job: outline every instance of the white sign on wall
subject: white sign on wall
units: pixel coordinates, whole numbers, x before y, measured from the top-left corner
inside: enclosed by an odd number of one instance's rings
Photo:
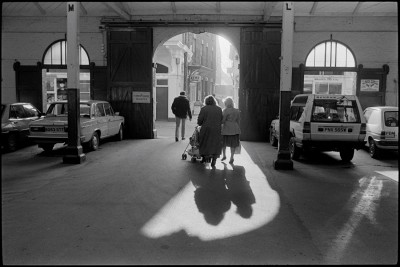
[[[360,90],[363,91],[371,91],[378,92],[379,90],[379,80],[376,80],[362,79],[361,82]]]
[[[150,103],[150,92],[132,92],[132,103]]]

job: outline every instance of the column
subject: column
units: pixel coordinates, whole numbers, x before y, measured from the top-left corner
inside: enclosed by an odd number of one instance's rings
[[[279,113],[280,129],[277,160],[273,161],[275,169],[289,170],[293,170],[293,163],[290,157],[289,147],[290,133],[290,112],[291,90],[292,68],[293,39],[294,21],[294,7],[293,2],[283,2],[283,19],[282,32],[281,55],[280,99],[279,108]]]
[[[79,41],[78,37],[79,31],[79,2],[67,2],[67,80],[68,87],[67,91],[68,111],[68,143],[63,160],[64,163],[73,163],[78,164],[83,162],[86,158],[85,154],[82,151],[82,147],[80,141],[80,103],[79,76],[80,71],[79,68]]]

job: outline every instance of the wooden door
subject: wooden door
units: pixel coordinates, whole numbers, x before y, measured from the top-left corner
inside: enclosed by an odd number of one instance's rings
[[[281,54],[281,29],[249,28],[242,28],[241,33],[240,56],[240,78],[239,101],[239,108],[241,111],[241,139],[251,141],[264,141],[268,140],[268,127],[273,119],[278,115],[279,111],[280,81],[280,62],[279,58]]]
[[[153,138],[153,103],[152,80],[152,28],[133,28],[131,29],[111,29],[108,33],[108,89],[108,97],[115,111],[119,111],[121,115],[125,117],[125,136],[128,138]],[[149,94],[148,102],[142,103],[133,102],[133,92],[140,93]]]
[[[19,62],[15,62],[14,66],[16,81],[16,92],[17,102],[27,102],[32,104],[42,112],[46,112],[46,110],[43,110],[42,87],[42,67],[40,63],[35,66],[21,66]]]
[[[168,87],[157,87],[156,90],[156,102],[157,100],[156,107],[156,116],[157,120],[168,120]]]
[[[95,100],[101,100],[108,101],[107,96],[107,67],[105,66],[95,66],[92,64],[90,68],[90,88],[91,86],[90,95],[90,99]]]

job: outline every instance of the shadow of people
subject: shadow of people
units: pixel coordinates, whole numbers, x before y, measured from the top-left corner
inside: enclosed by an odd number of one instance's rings
[[[245,169],[243,166],[239,166],[235,165],[231,174],[227,176],[225,180],[229,193],[231,201],[235,204],[237,208],[237,212],[241,217],[246,218],[250,218],[253,212],[252,205],[256,202],[255,197],[252,191],[250,186],[250,182],[246,178],[245,173]]]
[[[201,182],[195,184],[196,189],[194,193],[195,202],[197,206],[199,211],[204,214],[205,221],[212,225],[217,225],[223,220],[225,212],[229,210],[231,205],[230,197],[227,189],[225,185],[224,175],[216,173],[215,169],[212,169],[210,175],[204,177]]]

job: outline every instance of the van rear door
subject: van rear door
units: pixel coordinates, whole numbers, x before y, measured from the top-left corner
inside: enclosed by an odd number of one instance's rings
[[[385,135],[385,141],[392,142],[393,140],[393,145],[399,144],[398,143],[398,114],[398,108],[397,110],[393,108],[394,109],[383,109],[382,116],[383,114],[382,123],[382,130],[384,131]]]
[[[329,96],[325,98],[316,96],[313,104],[311,118],[311,140],[316,141],[351,141],[355,142],[359,141],[359,138],[362,120],[358,105],[356,99],[350,96]]]

